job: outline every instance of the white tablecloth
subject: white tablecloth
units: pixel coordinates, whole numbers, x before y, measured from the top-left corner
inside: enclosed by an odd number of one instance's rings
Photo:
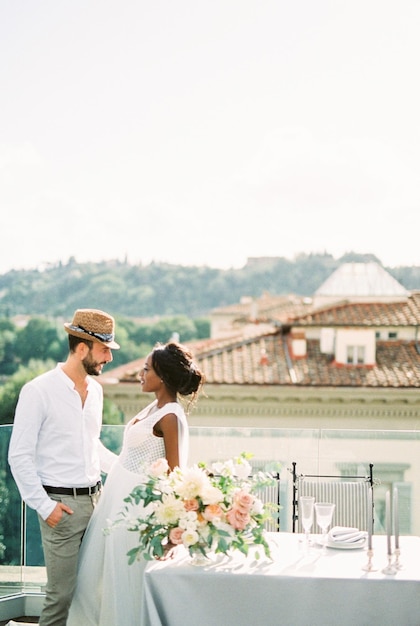
[[[230,558],[219,555],[206,566],[200,567],[190,565],[187,553],[180,547],[172,560],[149,563],[145,572],[143,595],[143,626],[376,626],[420,626],[420,537],[401,537],[401,560],[403,568],[394,575],[386,575],[381,571],[387,563],[385,536],[373,537],[373,564],[379,570],[365,573],[362,568],[367,562],[366,549],[348,550],[314,548],[309,554],[304,553],[301,535],[287,533],[269,533],[273,560],[269,561],[264,557],[257,563],[252,553],[246,558],[239,553]]]

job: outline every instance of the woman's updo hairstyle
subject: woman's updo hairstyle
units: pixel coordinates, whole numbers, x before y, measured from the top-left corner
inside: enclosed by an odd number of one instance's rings
[[[175,342],[171,342],[167,344],[157,344],[154,348],[151,354],[152,364],[154,370],[171,392],[186,396],[193,394],[192,401],[197,396],[204,381],[204,376],[194,362],[191,352],[184,346]]]

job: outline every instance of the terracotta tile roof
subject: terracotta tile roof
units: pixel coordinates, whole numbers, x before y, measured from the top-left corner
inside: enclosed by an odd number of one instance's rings
[[[307,340],[307,357],[303,359],[297,359],[292,362],[296,375],[298,385],[309,386],[334,386],[377,387],[420,387],[420,356],[416,349],[415,342],[401,342],[397,341],[377,342],[376,351],[376,364],[372,366],[356,366],[338,365],[332,360],[331,356],[321,353],[319,347],[319,340]]]
[[[376,364],[372,366],[357,366],[337,365],[330,356],[320,352],[319,340],[307,340],[307,355],[303,358],[294,359],[290,358],[282,332],[278,332],[235,342],[208,340],[189,344],[201,369],[206,373],[207,384],[270,385],[383,387],[420,387],[420,357],[414,341],[407,342],[397,341],[378,341],[376,351]],[[113,379],[120,382],[135,382],[137,375],[144,363],[144,359],[140,359],[101,375],[102,382],[109,382]]]
[[[303,316],[290,317],[289,321],[295,326],[319,326],[323,327],[334,326],[415,326],[420,325],[420,293],[415,292],[404,302],[340,303],[317,310],[314,310]]]
[[[205,372],[208,384],[328,386],[381,387],[420,388],[420,357],[415,341],[390,341],[376,340],[376,364],[368,366],[340,365],[334,362],[332,356],[320,352],[320,343],[318,339],[306,339],[306,356],[293,359],[289,352],[287,340],[288,336],[280,326],[255,325],[239,332],[227,338],[207,339],[188,343],[200,367]],[[309,313],[288,324],[293,327],[316,326],[320,327],[333,326],[417,326],[420,322],[420,293],[412,295],[406,302],[394,303],[345,303]],[[102,382],[135,382],[144,362],[144,358],[106,372],[100,378]]]
[[[307,340],[307,354],[306,358],[292,359],[286,351],[281,332],[249,342],[235,345],[222,351],[207,355],[199,355],[197,359],[206,375],[208,383],[228,384],[277,385],[322,386],[402,387],[420,387],[420,357],[413,342],[377,342],[376,364],[372,366],[347,366],[337,365],[330,356],[320,353],[319,340]]]
[[[217,348],[206,354],[197,354],[197,360],[206,377],[207,383],[234,384],[283,384],[291,381],[287,367],[282,335],[278,332],[272,334],[240,341],[220,349]]]

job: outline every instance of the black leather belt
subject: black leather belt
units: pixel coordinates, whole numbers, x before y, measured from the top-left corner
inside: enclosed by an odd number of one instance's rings
[[[82,495],[94,495],[100,491],[101,487],[101,481],[98,481],[95,486],[87,487],[72,488],[68,487],[61,487],[43,486],[46,492],[50,494],[61,495],[79,496]]]

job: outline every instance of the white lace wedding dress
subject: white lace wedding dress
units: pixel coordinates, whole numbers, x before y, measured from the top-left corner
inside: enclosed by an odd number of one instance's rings
[[[109,473],[99,502],[93,514],[81,546],[77,585],[68,620],[67,626],[140,626],[142,581],[145,561],[141,560],[129,566],[127,552],[136,545],[136,533],[128,531],[122,526],[113,530],[107,535],[102,530],[108,526],[108,520],[116,520],[124,505],[123,500],[139,482],[139,474],[144,464],[154,461],[165,456],[164,441],[153,434],[153,427],[166,413],[175,413],[178,419],[179,451],[180,466],[186,466],[188,453],[188,426],[184,411],[179,403],[170,403],[159,409],[155,400],[130,421],[125,428],[122,451]]]

